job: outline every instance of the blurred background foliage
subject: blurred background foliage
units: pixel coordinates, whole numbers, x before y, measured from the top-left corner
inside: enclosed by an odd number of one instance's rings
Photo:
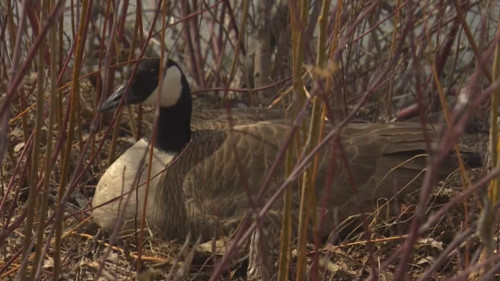
[[[91,279],[103,270],[99,263],[92,263],[89,235],[94,233],[88,218],[89,200],[100,174],[127,144],[126,135],[139,139],[151,129],[151,110],[135,107],[125,110],[123,117],[101,116],[96,109],[125,77],[127,69],[143,56],[171,58],[179,62],[187,75],[193,91],[196,110],[218,108],[273,107],[287,110],[311,95],[322,95],[321,105],[330,111],[335,124],[346,119],[362,122],[382,122],[409,120],[444,123],[443,104],[450,108],[452,126],[457,132],[484,133],[493,128],[490,147],[486,136],[475,139],[469,143],[490,157],[491,166],[496,163],[496,124],[497,104],[491,100],[498,89],[496,78],[496,47],[500,38],[498,25],[500,5],[497,1],[438,1],[330,1],[326,0],[276,1],[191,0],[179,1],[114,1],[62,0],[28,1],[0,0],[0,225],[0,279]],[[464,204],[455,218],[443,223],[433,241],[412,260],[412,266],[400,267],[413,279],[424,276],[466,276],[471,272],[484,273],[473,256],[480,248],[470,229],[469,212],[482,210],[488,204],[469,194],[470,205]],[[349,280],[354,276],[374,276],[377,266],[364,259],[355,264],[351,258],[324,265],[334,280]],[[449,243],[458,230],[468,233],[465,250],[455,244],[456,254],[443,257],[436,241],[444,239]],[[383,251],[379,278],[390,281],[393,277],[391,250],[399,244],[387,242]],[[479,222],[491,226],[479,233],[483,242],[497,230],[495,216],[484,215]],[[358,245],[350,254],[374,256],[373,249]],[[498,254],[492,254],[490,261],[498,261]],[[426,259],[440,262],[438,267]]]

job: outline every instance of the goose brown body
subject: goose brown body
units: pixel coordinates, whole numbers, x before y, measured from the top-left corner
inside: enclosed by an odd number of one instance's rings
[[[250,208],[248,195],[256,196],[261,188],[264,179],[276,157],[278,152],[289,136],[289,128],[282,119],[236,126],[232,129],[220,130],[196,130],[186,151],[166,172],[155,206],[165,206],[164,223],[160,228],[166,230],[167,237],[183,239],[189,231],[206,239],[210,239],[221,230],[232,231]],[[423,137],[421,125],[416,123],[404,124],[350,124],[342,135],[342,144],[348,164],[339,159],[335,160],[337,167],[343,167],[335,177],[334,183],[326,200],[331,219],[324,226],[325,234],[332,228],[334,208],[342,207],[341,216],[359,211],[359,205],[353,204],[354,200],[370,202],[382,197],[389,198],[415,191],[420,185],[425,161],[426,142]],[[325,181],[325,173],[331,150],[330,144],[321,150],[320,168],[316,182],[316,198],[323,198],[326,190]],[[283,164],[273,174],[273,182],[265,191],[269,197],[284,180]],[[454,166],[447,165],[442,173],[449,173]],[[280,199],[275,204],[275,209],[280,210]],[[177,221],[179,214],[184,214],[181,221]],[[182,205],[176,200],[183,196]],[[434,133],[434,128],[429,126],[430,134]],[[294,204],[298,206],[299,202],[296,196]],[[182,222],[190,222],[181,228]],[[354,186],[349,178],[353,176]],[[215,227],[220,227],[217,233]]]

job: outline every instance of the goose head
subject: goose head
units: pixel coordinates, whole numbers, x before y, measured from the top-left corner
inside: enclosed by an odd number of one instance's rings
[[[190,125],[191,119],[192,103],[190,89],[185,76],[177,63],[169,59],[164,66],[163,77],[159,77],[160,73],[160,59],[144,59],[138,63],[136,69],[132,68],[125,83],[118,88],[101,106],[100,111],[106,111],[115,108],[122,102],[126,105],[136,104],[149,105],[154,105],[159,107],[159,114],[157,122],[158,129],[154,142],[154,147],[165,151],[174,152],[178,152],[189,142],[191,135]]]

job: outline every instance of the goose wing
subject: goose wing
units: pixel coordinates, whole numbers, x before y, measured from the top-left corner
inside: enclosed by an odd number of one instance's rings
[[[183,187],[186,194],[195,201],[204,202],[203,206],[204,212],[225,217],[240,214],[248,209],[248,195],[255,196],[260,188],[263,180],[273,162],[286,134],[286,126],[280,122],[263,121],[251,124],[241,125],[215,133],[204,130],[196,131],[193,137],[193,148],[197,150],[195,158],[200,161],[190,161],[190,163],[196,162],[189,170],[183,182]],[[282,178],[282,167],[277,170],[277,177]],[[190,151],[191,156],[195,151]]]
[[[339,161],[339,174],[336,178],[334,192],[331,196],[331,202],[337,205],[353,199],[361,201],[373,200],[381,197],[391,198],[399,194],[406,194],[414,191],[420,187],[422,174],[426,164],[428,142],[435,136],[435,128],[431,126],[426,127],[428,139],[424,136],[421,124],[415,123],[371,124],[349,124],[343,133],[342,138],[346,161]],[[341,153],[337,149],[336,154]]]

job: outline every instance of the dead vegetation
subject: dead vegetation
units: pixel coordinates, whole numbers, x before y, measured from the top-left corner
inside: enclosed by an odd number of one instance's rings
[[[225,280],[245,280],[247,250],[242,246],[230,257],[222,255],[230,248],[231,237],[219,237],[213,241],[164,241],[146,233],[141,242],[137,234],[121,239],[100,233],[90,217],[92,191],[103,171],[125,148],[151,131],[153,114],[150,108],[126,108],[120,116],[102,115],[95,109],[123,78],[123,70],[144,55],[170,57],[182,64],[195,91],[194,109],[264,107],[283,108],[293,114],[306,105],[313,117],[328,112],[337,126],[350,122],[387,122],[407,120],[447,123],[435,145],[434,160],[452,151],[459,140],[489,159],[488,169],[456,172],[443,182],[435,183],[431,172],[439,167],[439,162],[430,162],[422,192],[371,213],[350,218],[339,223],[327,240],[297,239],[300,233],[290,234],[290,248],[280,250],[291,259],[278,267],[280,280],[300,280],[304,269],[312,280],[497,280],[500,255],[497,251],[497,184],[490,180],[499,174],[495,148],[497,139],[488,137],[498,135],[495,116],[498,106],[494,99],[498,90],[498,17],[500,6],[494,1],[156,1],[139,1],[126,4],[112,1],[34,1],[29,9],[23,9],[20,1],[0,0],[0,280],[180,280],[207,280],[221,276]],[[319,141],[320,131],[312,131]]]

